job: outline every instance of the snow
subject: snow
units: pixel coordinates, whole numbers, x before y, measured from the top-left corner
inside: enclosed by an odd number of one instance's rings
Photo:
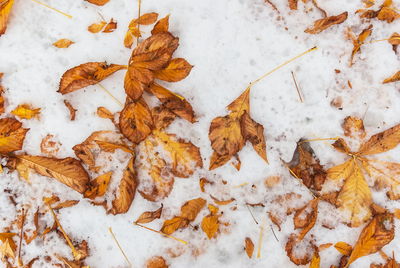
[[[172,33],[180,38],[180,45],[174,56],[183,57],[195,66],[189,77],[178,83],[164,85],[186,98],[193,106],[198,120],[194,125],[178,118],[167,131],[190,141],[200,148],[205,168],[187,179],[175,179],[174,187],[168,198],[156,203],[146,201],[138,193],[128,214],[115,216],[107,215],[102,207],[92,205],[77,193],[54,180],[36,175],[31,175],[31,185],[19,179],[16,173],[0,174],[0,191],[11,189],[19,206],[30,203],[30,215],[42,204],[42,197],[56,194],[63,200],[81,200],[77,206],[60,210],[59,219],[67,233],[77,241],[88,240],[91,255],[85,260],[90,267],[128,267],[107,229],[111,227],[134,267],[143,267],[146,260],[155,255],[162,255],[172,267],[298,267],[286,257],[285,244],[293,229],[293,214],[286,217],[280,233],[267,216],[267,211],[279,210],[280,204],[273,202],[279,195],[294,192],[303,197],[296,204],[299,208],[312,198],[308,190],[289,174],[280,160],[289,161],[299,138],[324,138],[342,136],[341,121],[348,115],[363,117],[367,133],[373,134],[399,123],[399,83],[381,84],[382,80],[399,70],[399,59],[388,42],[378,42],[364,45],[355,57],[355,64],[350,68],[351,41],[345,39],[345,28],[350,27],[357,34],[370,23],[361,21],[355,11],[363,7],[362,1],[317,1],[332,16],[348,10],[349,19],[317,35],[305,34],[304,30],[322,15],[309,3],[305,4],[299,1],[299,11],[289,11],[286,1],[270,0],[278,7],[279,13],[262,0],[206,0],[198,1],[166,0],[142,0],[142,13],[157,12],[162,17],[170,13],[170,28]],[[72,15],[70,19],[42,7],[31,1],[16,1],[9,22],[6,34],[0,37],[0,72],[5,73],[2,84],[6,89],[6,112],[13,110],[18,104],[27,103],[42,109],[40,119],[23,120],[24,126],[30,129],[25,140],[23,151],[35,155],[40,154],[40,142],[50,132],[62,145],[57,157],[75,156],[71,147],[82,142],[94,131],[115,129],[111,121],[96,116],[96,107],[103,106],[115,113],[122,108],[97,85],[63,96],[57,92],[60,76],[69,68],[90,61],[104,61],[117,64],[126,64],[132,51],[123,47],[123,38],[130,20],[137,16],[137,2],[125,0],[112,0],[101,8],[84,1],[48,1],[48,4]],[[249,83],[283,62],[315,45],[318,49],[275,72],[254,86],[251,91],[251,117],[265,127],[269,166],[257,155],[248,143],[239,154],[242,164],[239,172],[230,163],[213,171],[206,171],[212,151],[208,137],[208,129],[212,119],[226,114],[225,106],[239,96]],[[178,214],[185,201],[199,197],[212,201],[209,195],[200,192],[198,180],[203,176],[215,184],[205,186],[208,192],[220,199],[236,198],[233,203],[219,208],[224,213],[220,220],[227,223],[215,239],[209,240],[200,229],[188,228],[177,232],[173,235],[190,243],[185,245],[131,224],[142,212],[157,209],[163,203],[164,209],[162,218],[146,225],[159,231],[163,220]],[[354,229],[340,223],[340,213],[328,204],[321,202],[316,225],[306,237],[314,236],[318,244],[343,241],[353,245],[357,239],[362,227]],[[71,253],[61,237],[54,233],[23,248],[23,259],[57,254],[71,258]],[[342,163],[344,156],[334,151],[326,140],[311,144],[322,164],[328,167]],[[0,195],[0,231],[8,226],[17,215],[7,193]],[[373,31],[368,41],[387,38],[400,27],[398,20],[390,24],[372,19]],[[100,83],[122,102],[125,98],[123,87],[123,72],[118,72]],[[106,34],[90,34],[86,27],[101,20],[100,13],[107,21],[113,17],[118,23],[117,31]],[[321,252],[321,268],[338,263],[341,254],[331,247]],[[374,191],[373,199],[376,203],[389,209],[398,208],[398,202],[388,200],[385,194]],[[373,262],[383,262],[378,253],[358,259],[351,267],[366,267]],[[245,237],[250,237],[256,246],[253,258],[249,260],[243,249]],[[62,38],[69,38],[76,43],[65,49],[54,48],[51,44]],[[69,121],[69,111],[62,102],[65,98],[78,110],[76,121]],[[384,250],[388,255],[399,252],[400,238],[396,237]],[[299,101],[290,71],[294,71],[304,96],[304,104]],[[266,223],[260,258],[256,258],[260,225]],[[282,181],[270,189],[263,184],[268,176],[280,176]],[[264,202],[265,207],[249,207],[260,224],[255,224],[245,203]],[[379,157],[399,161],[397,148]],[[115,160],[120,168],[126,166],[127,154],[121,153]],[[342,110],[329,104],[336,97],[343,98]],[[208,211],[204,208],[192,225],[197,226]],[[53,267],[42,259],[32,267]],[[118,171],[111,181],[111,187],[117,187]],[[335,226],[333,230],[322,227],[325,222]],[[141,27],[147,34],[152,27]],[[395,220],[396,231],[399,231],[399,221]],[[351,80],[352,90],[347,85],[347,80]],[[117,170],[111,163],[108,170]],[[171,251],[181,256],[173,258]],[[274,238],[272,227],[279,241]],[[52,222],[48,216],[47,225]],[[32,228],[32,221],[26,225]]]

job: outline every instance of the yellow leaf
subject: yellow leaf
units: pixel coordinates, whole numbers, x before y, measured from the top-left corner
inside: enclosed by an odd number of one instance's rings
[[[400,71],[397,71],[397,72],[390,77],[389,77],[383,80],[385,81],[381,82],[384,84],[389,83],[396,82],[400,80]]]
[[[2,118],[0,121],[0,154],[7,154],[22,149],[22,148],[26,133],[29,129],[22,128],[22,123],[21,123],[15,119],[9,118]]]
[[[336,24],[340,24],[344,22],[347,18],[348,16],[348,12],[344,12],[336,16],[332,16],[317,20],[318,21],[315,21],[313,26],[306,29],[305,32],[311,34],[317,34],[332,26]]]
[[[354,171],[355,166],[354,168],[355,161],[354,163],[353,159],[348,159],[348,160],[341,164],[333,167],[327,170],[327,174],[330,179],[335,179],[333,180],[342,179],[347,179]]]
[[[219,216],[217,215],[211,215],[211,214],[209,215],[204,217],[201,223],[201,227],[202,229],[206,234],[209,239],[213,238],[216,235],[219,228]]]
[[[152,222],[153,220],[158,219],[161,217],[161,213],[162,213],[163,206],[160,207],[160,208],[154,211],[147,211],[141,214],[137,220],[134,222],[140,224]]]
[[[99,176],[95,179],[89,182],[89,188],[85,191],[84,196],[84,197],[92,199],[103,196],[107,190],[110,180],[111,180],[112,172],[108,172],[104,174]]]
[[[92,33],[97,33],[101,31],[107,23],[106,21],[102,21],[99,23],[94,23],[88,26],[88,31]]]
[[[400,14],[396,12],[397,11],[393,8],[389,7],[382,7],[379,12],[377,16],[378,19],[384,21],[385,21],[388,23],[390,23],[399,18],[400,18]]]
[[[53,46],[60,48],[67,48],[71,45],[75,43],[74,42],[68,39],[61,39],[59,40],[54,43],[53,42]]]
[[[249,114],[250,108],[250,88],[247,88],[241,95],[230,104],[227,107],[228,110],[237,114],[238,118],[239,117],[245,112],[248,112]]]
[[[169,15],[167,15],[167,16],[159,20],[155,25],[151,32],[151,34],[155,34],[164,32],[168,32],[169,28]]]
[[[157,71],[154,73],[155,77],[155,78],[169,82],[177,82],[187,77],[193,67],[193,66],[188,63],[185,59],[181,58],[175,58],[170,61],[166,67],[162,69]]]
[[[37,108],[35,109],[26,104],[20,104],[22,105],[18,105],[11,113],[21,118],[26,119],[38,118],[40,113],[41,108]]]
[[[212,120],[209,131],[209,137],[213,150],[219,155],[227,155],[232,156],[241,150],[244,145],[245,141],[241,131],[240,121],[239,118],[233,117],[230,115],[222,117],[217,117]]]
[[[356,40],[354,37],[353,42],[353,47],[354,45],[350,59],[350,67],[353,63],[353,60],[356,53],[360,51],[361,46],[362,46],[367,38],[371,35],[372,31],[372,25],[368,26],[370,27],[364,29],[359,35]]]
[[[15,248],[15,244],[11,238],[7,239],[6,239],[0,247],[0,252],[2,256],[2,259],[5,259],[10,258],[15,259],[15,249],[14,247],[13,249],[13,244]]]
[[[54,178],[60,182],[64,184],[78,192],[83,193],[86,191],[89,180],[89,176],[82,166],[80,161],[70,157],[61,159],[38,156],[22,155],[17,155],[18,161],[19,161],[30,169],[43,176]]]
[[[5,33],[7,26],[8,19],[13,5],[14,4],[14,0],[5,0],[0,3],[0,36]]]
[[[124,40],[124,45],[125,47],[130,49],[132,47],[134,40],[133,35],[131,30],[128,30],[125,35]]]
[[[252,259],[252,257],[254,250],[254,244],[250,238],[248,237],[246,237],[245,240],[245,249],[246,253],[250,259],[251,257]]]
[[[133,152],[127,145],[103,141],[99,140],[95,140],[95,141],[100,148],[100,149],[105,151],[108,152],[114,153],[116,149],[119,149],[125,152],[133,154]]]
[[[311,262],[309,268],[320,268],[320,257],[318,253],[314,253],[313,258],[312,256]]]
[[[352,246],[344,242],[337,242],[334,246],[341,254],[346,256],[350,256],[351,253],[353,249]]]
[[[391,128],[379,133],[374,135],[367,141],[361,145],[357,155],[369,155],[381,153],[388,151],[392,149],[397,146],[400,142],[400,124]]]

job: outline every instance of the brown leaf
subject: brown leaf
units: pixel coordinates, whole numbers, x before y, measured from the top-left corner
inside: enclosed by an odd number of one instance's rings
[[[75,43],[74,42],[68,39],[61,39],[57,41],[52,45],[58,48],[67,48],[71,45]]]
[[[210,163],[209,170],[212,170],[217,168],[225,164],[230,160],[232,156],[228,155],[219,155],[215,152],[214,151],[210,159]]]
[[[17,155],[18,161],[30,169],[43,176],[53,178],[66,185],[76,191],[80,193],[84,193],[86,191],[89,180],[89,176],[82,166],[80,161],[69,157],[61,159],[38,156],[22,155]]]
[[[353,46],[353,48],[350,60],[350,67],[353,63],[353,60],[356,53],[359,52],[361,47],[364,43],[367,38],[371,35],[372,31],[372,24],[367,28],[366,28],[363,30],[362,31],[356,39],[354,37],[352,38],[354,48]]]
[[[344,22],[347,18],[348,16],[348,12],[344,12],[336,16],[332,16],[317,20],[318,21],[315,21],[313,26],[306,29],[305,32],[311,34],[317,34],[332,26],[336,24],[340,24]]]
[[[363,139],[366,135],[365,129],[364,127],[363,120],[357,117],[347,116],[344,120],[342,126],[342,127],[344,131],[344,135],[348,137]]]
[[[97,6],[102,6],[109,2],[111,0],[84,0],[87,1],[92,4],[99,5]]]
[[[138,184],[137,179],[137,174],[134,168],[134,162],[136,158],[132,157],[123,173],[121,180],[119,184],[115,199],[112,202],[112,207],[110,211],[113,215],[126,213],[129,209],[132,203],[135,196],[136,190]]]
[[[114,153],[115,151],[115,150],[119,149],[125,152],[133,154],[134,153],[127,145],[123,144],[108,142],[99,140],[95,140],[95,141],[102,151]]]
[[[102,32],[105,33],[110,33],[114,31],[116,28],[117,30],[117,22],[113,21],[113,19],[111,19],[110,22],[107,23]]]
[[[374,135],[367,141],[361,145],[359,150],[357,154],[362,156],[376,154],[385,152],[390,150],[397,146],[400,141],[400,124]]]
[[[79,203],[79,200],[69,200],[59,203],[53,207],[51,207],[55,210],[57,210],[65,208],[71,207]]]
[[[8,19],[13,5],[14,4],[14,0],[5,0],[0,3],[0,36],[5,33],[7,26]]]
[[[306,240],[298,240],[297,236],[295,234],[291,234],[289,237],[287,242],[285,248],[287,255],[291,261],[297,265],[305,265],[311,261],[313,254],[317,249],[315,245],[311,242],[303,242]],[[304,244],[298,245],[301,243],[309,243],[306,245],[302,245]],[[299,253],[298,251],[299,248],[301,248]],[[298,256],[300,252],[301,256]]]
[[[0,121],[0,154],[7,154],[16,151],[21,150],[22,148],[26,133],[29,129],[22,128],[22,123],[15,119],[9,118],[2,118]]]
[[[210,181],[205,178],[200,178],[199,183],[200,188],[202,192],[205,192],[205,184],[212,184],[214,183]],[[399,214],[400,216],[400,213]]]
[[[67,94],[90,85],[94,85],[98,83],[103,80],[117,71],[125,68],[125,66],[113,64],[109,65],[103,62],[88,62],[75,67],[68,70],[64,73],[61,79],[58,92],[62,94]]]
[[[19,117],[23,119],[27,119],[38,118],[40,113],[41,108],[32,108],[30,105],[26,104],[20,104],[22,105],[18,105],[13,111],[10,112],[14,115]]]
[[[42,140],[40,146],[41,150],[41,154],[42,153],[49,157],[55,157],[57,153],[60,149],[61,144],[59,142],[52,140],[54,137],[53,135],[49,134],[47,134]]]
[[[244,113],[241,118],[241,126],[242,134],[245,140],[247,140],[251,142],[255,151],[259,154],[259,156],[263,159],[268,163],[266,150],[266,146],[264,134],[264,129],[262,125],[254,121],[247,112],[244,112]]]
[[[351,253],[353,249],[351,245],[350,245],[345,242],[337,242],[334,246],[341,254],[346,256],[350,256]]]
[[[219,155],[227,155],[231,157],[241,150],[244,145],[245,140],[242,134],[241,129],[240,121],[237,117],[233,117],[230,115],[226,115],[228,116],[214,118],[211,123],[209,133],[209,137],[213,150]]]
[[[5,100],[5,99],[3,95],[4,91],[5,91],[2,85],[1,84],[1,80],[3,76],[3,73],[0,72],[0,114],[4,113],[5,111],[5,106],[4,108]]]
[[[380,20],[388,22],[386,23],[391,23],[395,20],[399,18],[400,18],[400,14],[396,12],[397,11],[393,8],[389,7],[382,7],[378,13],[377,18]]]
[[[89,145],[84,142],[83,143],[75,145],[72,149],[74,150],[76,156],[85,164],[86,164],[91,171],[96,172],[98,171],[99,167],[96,167],[96,164],[95,160],[94,155],[91,150]]]
[[[298,0],[288,0],[289,8],[292,10],[297,10],[298,8]]]
[[[252,238],[246,237],[245,240],[245,249],[246,253],[249,258],[253,258],[252,257],[254,250],[254,244],[251,239]]]
[[[133,35],[131,30],[128,30],[125,35],[124,40],[124,45],[125,47],[130,49],[132,47],[134,40],[134,35]]]
[[[162,211],[163,207],[163,205],[160,205],[162,206],[158,209],[154,211],[147,211],[141,214],[137,220],[134,222],[137,223],[142,224],[151,222],[156,219],[159,219],[161,216]]]
[[[84,196],[85,198],[94,199],[103,196],[107,190],[109,183],[111,179],[113,171],[112,173],[111,171],[106,173],[99,176],[93,180],[89,182],[89,186],[87,190],[85,191]]]
[[[325,181],[327,174],[323,167],[320,163],[309,143],[301,139],[297,142],[297,146],[293,156],[292,160],[287,164],[293,174],[302,181],[305,186],[311,190],[320,191]]]
[[[64,100],[64,103],[67,108],[68,108],[70,115],[70,120],[73,121],[75,120],[76,114],[77,109],[76,109],[66,100]]]
[[[332,145],[337,151],[347,154],[351,152],[351,150],[344,139],[340,138],[336,140]]]
[[[317,198],[312,200],[307,204],[303,207],[298,210],[296,210],[296,212],[294,216],[294,223],[295,229],[300,228],[302,229],[299,235],[298,240],[302,240],[308,232],[312,229],[315,224],[318,214],[318,206],[319,198],[318,200]]]
[[[127,103],[122,111],[121,110],[119,121],[119,127],[123,135],[133,143],[137,144],[144,140],[151,132],[153,128],[153,121],[150,109],[144,99],[140,99],[139,101]]]
[[[177,82],[187,77],[191,71],[191,69],[194,67],[188,63],[185,59],[181,58],[175,58],[170,61],[166,67],[160,70],[157,71],[156,70],[154,74],[155,78],[169,82]]]
[[[152,12],[150,13],[146,13],[142,15],[138,18],[131,21],[129,27],[130,27],[134,26],[138,24],[143,25],[148,25],[152,24],[156,22],[158,17],[158,13]]]
[[[216,215],[210,214],[206,216],[202,219],[201,226],[202,229],[206,234],[209,240],[216,236],[217,233],[219,228],[219,215]]]
[[[97,115],[102,118],[109,119],[113,120],[114,118],[114,114],[107,109],[108,108],[102,107],[98,107],[97,110]]]
[[[384,84],[389,83],[396,82],[400,80],[400,71],[397,71],[397,72],[390,77],[389,77],[383,80],[385,81],[381,82]]]
[[[367,226],[365,226],[360,235],[349,257],[346,267],[352,263],[357,259],[363,256],[375,253],[393,240],[394,236],[394,225],[393,214],[386,213],[388,214],[379,214],[374,217]]]
[[[88,31],[92,33],[97,33],[101,31],[107,23],[106,21],[102,21],[99,23],[94,23],[88,26]]]
[[[164,258],[160,256],[155,256],[146,261],[146,268],[167,268],[169,267],[166,262]]]
[[[168,32],[169,28],[169,15],[167,15],[167,16],[159,20],[155,25],[151,32],[152,36],[153,35],[164,32]]]
[[[161,130],[167,127],[175,120],[176,116],[176,115],[163,105],[155,107],[151,110],[151,112],[156,130]]]
[[[148,91],[158,98],[163,104],[163,106],[178,116],[192,123],[196,122],[195,121],[195,117],[193,109],[189,102],[186,99],[179,95],[170,91],[167,89],[155,83],[154,83],[149,86]]]

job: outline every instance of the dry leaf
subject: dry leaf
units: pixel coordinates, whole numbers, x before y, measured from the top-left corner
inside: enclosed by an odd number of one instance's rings
[[[108,65],[103,62],[88,62],[75,67],[68,70],[64,73],[61,79],[58,92],[62,94],[66,94],[88,86],[96,84],[103,80],[117,71],[125,68],[125,66],[121,65],[112,64]]]
[[[159,20],[155,25],[151,32],[152,35],[164,32],[168,32],[169,28],[169,15],[167,15],[167,16]]]
[[[399,44],[400,46],[400,33],[399,35],[396,31],[395,33],[393,33],[390,37],[388,41],[392,46],[394,52],[397,53],[397,48]]]
[[[348,12],[344,12],[336,16],[332,16],[317,20],[318,21],[315,21],[313,26],[306,29],[305,32],[311,34],[317,34],[332,26],[336,24],[340,24],[344,22],[347,18],[348,16]]]
[[[296,212],[294,216],[294,223],[295,229],[300,228],[302,229],[298,237],[299,240],[302,240],[305,236],[312,228],[315,224],[318,214],[318,206],[319,198],[318,200],[317,198],[312,200],[307,204],[303,207],[298,210],[296,210]]]
[[[137,223],[142,224],[151,222],[156,219],[159,219],[161,216],[162,211],[163,207],[163,205],[160,205],[162,206],[158,209],[154,211],[147,211],[141,214],[137,220],[134,222]]]
[[[74,42],[68,39],[61,39],[57,41],[52,45],[58,48],[67,48],[71,45],[75,43]]]
[[[311,262],[309,268],[320,268],[320,257],[318,253],[319,252],[315,252],[312,259],[311,258]]]
[[[59,203],[51,208],[55,209],[53,210],[57,210],[65,208],[71,207],[79,203],[79,200],[69,200]]]
[[[400,80],[400,71],[397,72],[390,77],[389,77],[383,80],[385,81],[381,82],[384,84],[389,83],[396,82]]]
[[[292,10],[296,10],[298,9],[297,4],[298,6],[298,0],[288,0],[289,8]]]
[[[109,2],[111,0],[85,0],[92,4],[99,5],[97,6],[102,6]]]
[[[146,268],[167,268],[169,267],[166,262],[164,258],[160,256],[155,256],[146,261]]]
[[[97,115],[102,118],[109,119],[113,120],[114,118],[114,114],[107,109],[108,108],[102,107],[98,107],[97,110]]]
[[[61,144],[59,142],[51,140],[55,137],[53,135],[49,134],[47,134],[42,140],[40,146],[41,150],[41,154],[42,153],[50,157],[55,157],[57,153],[60,149]]]
[[[70,120],[73,121],[75,120],[76,114],[77,109],[76,109],[66,100],[64,100],[64,103],[67,108],[68,108],[70,115]]]
[[[212,184],[214,183],[210,181],[205,178],[200,178],[199,182],[200,188],[202,192],[205,192],[205,184]]]
[[[9,118],[2,118],[0,121],[0,154],[7,154],[16,151],[21,150],[22,148],[26,133],[29,129],[22,128],[22,123],[15,119]]]
[[[3,94],[5,90],[2,86],[1,84],[1,80],[3,76],[3,73],[0,72],[0,114],[4,113],[5,111],[5,106],[4,108],[5,100]]]
[[[112,202],[112,208],[109,212],[115,215],[120,214],[126,213],[129,209],[133,201],[136,192],[136,188],[138,184],[137,179],[137,174],[134,168],[134,162],[136,158],[132,157],[123,173],[121,180],[119,184],[115,199]]]
[[[188,201],[181,207],[181,211],[180,216],[175,216],[174,218],[165,221],[161,229],[161,233],[162,232],[169,235],[176,231],[178,229],[184,228],[188,226],[188,224],[196,218],[201,209],[205,206],[206,202],[205,200],[201,198],[196,198],[198,199],[193,199]]]
[[[327,174],[323,167],[320,163],[309,143],[302,139],[297,142],[297,146],[291,161],[287,164],[292,174],[296,177],[300,179],[305,186],[311,190],[320,191],[325,181]]]
[[[372,24],[368,26],[370,27],[364,29],[359,35],[356,40],[354,37],[352,37],[353,45],[354,46],[352,52],[350,60],[350,67],[353,63],[353,60],[356,53],[359,52],[361,47],[364,43],[367,38],[371,35],[372,31]]]
[[[43,176],[46,176],[55,179],[73,189],[83,194],[86,191],[89,180],[89,176],[82,166],[80,161],[70,157],[61,159],[38,156],[22,155],[17,155],[16,157],[20,163],[24,165],[28,168]]]
[[[179,95],[170,91],[167,89],[155,83],[152,83],[147,90],[159,99],[163,104],[163,106],[178,116],[192,123],[196,122],[195,121],[195,117],[193,109],[189,102],[188,103],[186,99]]]
[[[89,145],[85,142],[83,142],[83,143],[75,145],[72,149],[74,150],[76,156],[85,164],[86,164],[91,171],[96,172],[98,171],[99,167],[96,167],[96,164],[94,156],[91,150]]]
[[[379,214],[374,217],[367,226],[365,226],[360,235],[355,245],[347,262],[346,267],[347,267],[357,259],[363,256],[375,253],[393,240],[394,236],[394,225],[393,214],[386,213],[388,214]]]
[[[151,113],[153,118],[154,124],[155,129],[160,130],[161,130],[167,127],[175,120],[176,116],[176,115],[163,105],[155,107],[151,110]]]
[[[5,33],[7,26],[8,19],[13,5],[14,4],[14,0],[5,0],[0,3],[0,36]]]
[[[15,259],[15,254],[17,246],[16,245],[13,239],[13,236],[17,235],[14,233],[0,233],[0,240],[2,241],[2,245],[0,247],[0,254],[2,258],[1,259],[7,258],[11,257],[9,258]]]
[[[92,33],[97,33],[101,31],[107,23],[106,21],[102,21],[99,23],[94,23],[88,26],[88,31]]]
[[[150,110],[144,99],[141,99],[136,102],[131,102],[126,104],[123,110],[121,111],[119,121],[119,127],[123,135],[133,143],[137,144],[144,140],[151,132],[153,128],[153,121]]]
[[[119,149],[125,152],[133,154],[134,153],[127,145],[103,141],[99,140],[95,140],[95,141],[102,151],[114,153],[115,151],[115,150]]]
[[[20,104],[22,105],[18,105],[11,113],[23,119],[27,119],[38,118],[40,114],[40,108],[35,108],[37,109],[32,108],[30,105],[26,104]]]
[[[342,127],[344,131],[344,135],[348,137],[363,139],[366,135],[366,134],[364,126],[362,119],[361,119],[357,117],[347,116],[344,120]]]
[[[220,200],[211,195],[209,196],[213,199],[216,204],[221,205],[227,205],[233,202],[234,201],[236,200],[233,198],[226,200]]]
[[[246,253],[249,258],[252,258],[253,253],[254,249],[254,244],[251,239],[252,238],[246,237],[245,240],[245,249]]]
[[[361,145],[359,150],[357,154],[362,156],[381,153],[388,151],[392,149],[397,146],[400,142],[400,124],[374,135],[367,141]]]
[[[216,235],[219,228],[219,215],[215,215],[211,214],[204,217],[201,223],[201,227],[202,229],[206,234],[208,238],[209,239],[213,238]]]
[[[87,190],[85,191],[84,196],[85,198],[94,199],[103,196],[107,190],[109,183],[111,179],[113,171],[112,173],[111,171],[97,177],[97,178],[89,182],[89,186]]]
[[[180,81],[188,76],[193,66],[188,63],[185,59],[181,58],[175,58],[170,61],[166,67],[160,70],[154,72],[154,74],[155,78],[169,82],[176,82]]]
[[[105,33],[110,33],[114,31],[116,28],[117,30],[117,22],[113,21],[113,19],[111,19],[109,23],[107,23],[102,32]]]
[[[309,263],[312,259],[314,253],[317,249],[315,245],[312,242],[303,240],[298,240],[297,236],[295,234],[291,234],[288,239],[287,244],[286,242],[285,248],[287,255],[291,261],[297,265],[305,265]],[[309,243],[305,245],[304,244],[298,245],[301,243]],[[298,251],[299,248],[301,248],[300,252],[299,252]],[[298,256],[299,253],[302,254],[300,255],[302,256]]]
[[[152,24],[156,22],[158,17],[158,13],[152,12],[150,13],[146,13],[142,15],[138,18],[131,21],[129,25],[129,28],[133,27],[139,24],[142,25],[148,25]]]
[[[259,156],[263,159],[268,163],[266,149],[266,144],[264,134],[264,129],[262,125],[254,121],[247,112],[244,112],[243,116],[241,118],[241,126],[242,134],[245,140],[251,142],[255,151],[259,154]]]
[[[391,23],[395,20],[399,18],[400,18],[400,14],[396,12],[396,11],[394,8],[390,7],[382,7],[379,12],[378,11],[377,18],[380,20],[388,22],[386,23]]]
[[[350,256],[351,253],[353,249],[352,246],[344,242],[337,242],[334,246],[341,254],[346,256]]]

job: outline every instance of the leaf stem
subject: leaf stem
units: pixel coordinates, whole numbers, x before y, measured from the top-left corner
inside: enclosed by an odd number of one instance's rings
[[[140,19],[141,13],[141,0],[138,0],[138,20]],[[140,32],[140,23],[137,24],[138,30],[139,34]],[[140,33],[137,37],[137,44],[139,44],[139,41]]]
[[[61,14],[69,18],[70,19],[72,19],[72,16],[66,13],[59,10],[48,5],[37,0],[31,0],[34,2],[48,8]]]
[[[291,73],[296,89],[301,103],[305,102],[304,101],[304,100],[299,87],[297,82],[293,71],[291,71]]]
[[[400,40],[400,37],[394,37],[392,38],[388,38],[384,39],[374,40],[367,42],[369,44],[377,42],[385,41],[394,40]]]
[[[113,232],[111,227],[108,228],[108,229],[113,239],[117,245],[124,257],[126,261],[129,265],[129,267],[132,267],[132,263],[131,263],[123,250],[114,233]]]
[[[263,239],[264,229],[264,225],[266,224],[266,220],[264,216],[263,221],[260,227],[259,239],[258,243],[257,258],[260,258],[261,256],[261,251]]]
[[[305,140],[303,140],[299,142],[300,144],[303,143],[307,142],[320,141],[335,140],[335,141],[339,139],[339,137],[335,137],[333,138],[320,138]]]
[[[148,230],[162,235],[169,238],[173,239],[183,244],[187,245],[189,243],[183,240],[167,234],[161,232],[150,228],[140,224],[134,222],[133,224]]]

